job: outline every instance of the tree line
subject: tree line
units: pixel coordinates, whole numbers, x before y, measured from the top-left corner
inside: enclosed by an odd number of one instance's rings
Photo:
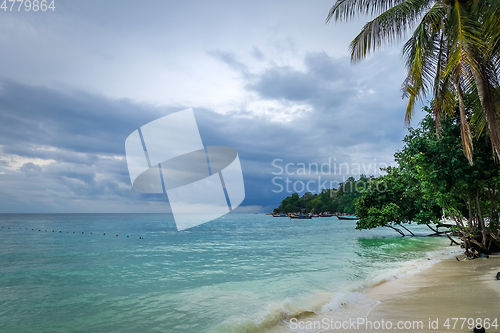
[[[354,214],[356,209],[355,206],[355,200],[361,195],[361,191],[374,180],[373,176],[368,177],[363,174],[357,180],[351,176],[345,181],[339,184],[337,188],[328,189],[324,189],[318,194],[314,194],[310,192],[305,192],[301,197],[297,192],[283,199],[279,207],[275,208],[273,212],[280,213],[295,213],[299,212],[318,213],[322,212]]]

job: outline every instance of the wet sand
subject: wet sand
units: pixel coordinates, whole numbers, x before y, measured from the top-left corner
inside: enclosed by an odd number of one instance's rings
[[[489,322],[493,323],[496,318],[497,328],[491,327],[485,332],[500,332],[500,281],[496,280],[496,275],[500,270],[500,255],[495,255],[487,259],[465,260],[464,256],[459,256],[460,261],[449,259],[442,261],[419,273],[381,284],[365,291],[367,297],[381,302],[371,312],[367,318],[372,324],[371,330],[368,324],[353,325],[348,329],[330,330],[326,332],[350,331],[363,332],[472,332],[469,326],[473,320],[489,318]],[[386,324],[382,326],[382,318]],[[466,318],[457,320],[452,318]]]

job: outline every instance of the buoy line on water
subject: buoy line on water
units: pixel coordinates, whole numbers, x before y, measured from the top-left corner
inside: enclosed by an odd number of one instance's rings
[[[145,239],[144,237],[140,236],[139,235],[139,239]],[[61,230],[58,232],[62,234],[64,232]],[[7,230],[10,230],[11,228],[11,227],[7,227]],[[35,231],[36,228],[33,228],[30,230]],[[119,234],[115,234],[116,236],[114,237],[119,237]],[[42,232],[42,229],[38,229],[39,232]],[[3,229],[5,229],[5,226],[0,227]],[[13,230],[18,230],[16,229],[12,227],[12,231]],[[77,232],[73,231],[71,232],[74,234]],[[130,236],[128,235],[125,237],[130,238]],[[51,231],[54,233],[55,231],[55,229]],[[44,232],[47,232],[49,230],[44,230]],[[26,230],[28,230],[28,227],[25,227]],[[84,234],[83,230],[81,233],[82,234]],[[66,231],[66,233],[69,233],[69,231]],[[103,235],[106,235],[106,233],[103,233]],[[22,227],[18,228],[21,229],[22,229]],[[90,234],[93,234],[91,231]]]

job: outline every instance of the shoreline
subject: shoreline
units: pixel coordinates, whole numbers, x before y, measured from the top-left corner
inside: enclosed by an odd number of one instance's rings
[[[332,322],[319,328],[307,330],[305,325],[302,330],[288,328],[293,332],[345,332],[349,331],[364,332],[438,332],[442,331],[451,332],[470,332],[471,319],[475,323],[478,318],[483,322],[487,317],[490,323],[497,323],[498,327],[491,327],[485,332],[500,332],[500,281],[496,280],[496,275],[500,270],[500,254],[496,254],[486,258],[468,260],[462,255],[456,256],[461,260],[451,259],[444,259],[428,268],[413,274],[409,274],[399,278],[379,284],[363,291],[366,299],[378,303],[371,310],[366,318],[351,317],[351,323],[347,329],[329,329],[334,327]],[[313,317],[298,319],[306,323],[318,320]],[[349,306],[342,311],[350,312]],[[362,323],[362,319],[371,323]]]

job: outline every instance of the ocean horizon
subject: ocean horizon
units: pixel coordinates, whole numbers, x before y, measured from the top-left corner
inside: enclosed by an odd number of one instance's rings
[[[172,214],[0,214],[0,283],[0,332],[262,332],[288,329],[287,324],[291,318],[313,315],[340,318],[348,316],[366,316],[376,304],[363,297],[362,290],[386,281],[419,271],[450,255],[449,239],[440,237],[422,237],[432,233],[426,226],[410,225],[417,237],[402,237],[389,228],[359,231],[355,229],[356,221],[341,221],[334,217],[305,220],[293,220],[261,214],[230,214],[189,230],[177,231]]]

